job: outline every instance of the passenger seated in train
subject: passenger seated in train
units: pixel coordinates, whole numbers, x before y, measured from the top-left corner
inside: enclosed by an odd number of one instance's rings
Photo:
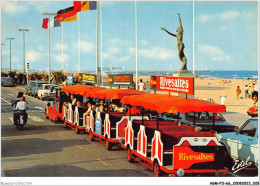
[[[77,102],[77,100],[73,94],[72,94],[70,98],[71,98],[71,102],[70,102],[72,106],[76,106]]]
[[[93,107],[94,103],[94,102],[90,100],[89,100],[87,104],[87,111],[86,115],[89,116],[91,111],[93,111],[94,105]]]
[[[124,112],[125,110],[125,109],[122,105],[121,103],[118,103],[115,108],[114,111],[115,112]]]
[[[96,112],[104,112],[104,104],[103,100],[99,100],[101,101],[98,103],[96,103]]]

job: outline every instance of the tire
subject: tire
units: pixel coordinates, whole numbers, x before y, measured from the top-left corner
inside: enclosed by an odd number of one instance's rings
[[[80,134],[80,130],[76,124],[75,129],[76,134]]]
[[[105,140],[105,145],[107,150],[111,150],[112,146],[112,145],[107,137]]]
[[[64,121],[64,127],[67,128],[68,128],[67,123],[68,122]]]
[[[35,99],[37,96],[37,94],[34,94]]]
[[[160,177],[162,174],[162,170],[161,172],[160,166],[157,160],[156,160],[153,166],[154,174],[156,177]]]
[[[19,130],[22,130],[23,126],[24,125],[19,124]]]
[[[41,100],[44,101],[44,99],[41,95]]]
[[[132,158],[132,153],[130,148],[128,148],[127,153],[127,158],[129,163],[133,163],[134,161],[133,156]]]
[[[91,130],[89,135],[90,141],[94,141],[93,134]]]

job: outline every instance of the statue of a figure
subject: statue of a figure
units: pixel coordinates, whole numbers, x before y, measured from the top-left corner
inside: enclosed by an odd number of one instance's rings
[[[166,30],[165,28],[161,27],[161,30],[166,31],[168,34],[173,36],[177,38],[178,43],[177,45],[179,53],[179,58],[182,63],[182,68],[181,66],[180,71],[183,70],[187,70],[187,60],[183,51],[185,46],[184,45],[182,41],[183,37],[183,31],[184,33],[181,21],[180,15],[178,12],[180,26],[176,29],[176,35]]]

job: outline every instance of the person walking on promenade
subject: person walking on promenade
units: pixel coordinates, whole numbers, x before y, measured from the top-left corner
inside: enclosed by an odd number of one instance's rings
[[[138,90],[140,91],[144,91],[145,87],[146,88],[144,83],[143,82],[141,78],[140,81],[138,85]]]
[[[238,85],[236,90],[237,98],[238,100],[239,98],[239,96],[241,92],[241,90],[239,86]]]
[[[246,84],[245,89],[245,98],[248,98],[248,86]]]

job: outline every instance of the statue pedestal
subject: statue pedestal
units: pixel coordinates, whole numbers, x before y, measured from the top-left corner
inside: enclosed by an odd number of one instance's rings
[[[189,95],[188,93],[187,98],[195,98],[195,75],[190,73],[188,70],[182,70],[180,71],[179,71],[175,74],[173,74],[173,77],[187,77],[191,78],[192,76],[193,80],[194,84],[193,83],[194,89],[194,95]],[[183,97],[186,97],[186,94],[171,92],[171,95]]]

